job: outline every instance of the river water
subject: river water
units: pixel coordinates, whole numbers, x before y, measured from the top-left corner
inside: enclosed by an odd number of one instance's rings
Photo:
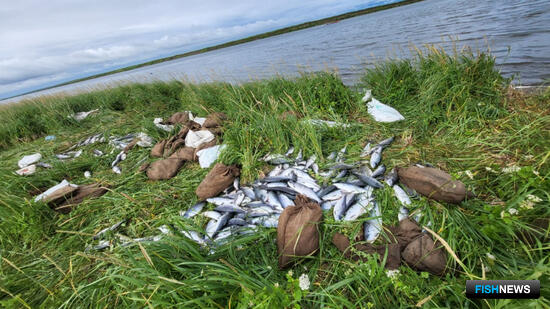
[[[459,48],[465,45],[481,50],[490,49],[497,59],[498,67],[505,76],[516,76],[515,83],[526,85],[539,84],[550,78],[550,0],[515,1],[507,0],[427,0],[425,1],[302,30],[201,54],[42,91],[1,101],[5,103],[43,95],[66,93],[70,94],[132,82],[149,82],[155,80],[185,79],[194,82],[203,82],[217,80],[236,82],[266,78],[276,74],[292,76],[302,71],[336,70],[346,84],[351,85],[357,81],[363,73],[366,66],[389,57],[410,57],[412,45],[420,47],[424,44],[437,44],[451,51],[455,46]]]

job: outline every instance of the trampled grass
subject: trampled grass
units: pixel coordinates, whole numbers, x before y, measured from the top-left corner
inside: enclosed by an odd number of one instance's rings
[[[392,124],[374,123],[360,99],[363,95],[345,87],[337,77],[329,73],[307,74],[292,80],[277,78],[236,86],[223,83],[192,85],[177,82],[127,86],[75,96],[0,108],[0,156],[3,162],[0,172],[0,304],[9,307],[261,307],[316,307],[383,308],[424,306],[431,307],[550,307],[548,224],[550,213],[550,145],[550,92],[529,96],[508,89],[508,82],[497,73],[491,55],[464,53],[449,55],[434,49],[411,60],[390,60],[368,70],[358,87],[371,87],[376,98],[399,109],[407,120]],[[190,110],[199,115],[221,110],[229,115],[222,138],[228,147],[220,160],[242,165],[242,182],[256,179],[267,167],[257,160],[267,152],[285,152],[291,144],[304,150],[306,156],[316,153],[323,167],[327,154],[348,145],[348,161],[357,160],[366,140],[377,141],[394,134],[398,139],[382,154],[387,168],[428,161],[463,181],[478,197],[455,206],[421,198],[413,201],[412,211],[423,211],[422,226],[431,222],[431,229],[446,241],[456,258],[448,254],[448,271],[442,278],[401,266],[399,275],[390,279],[373,257],[363,264],[346,260],[330,241],[336,230],[352,236],[366,218],[350,223],[338,223],[327,214],[321,227],[321,252],[284,271],[277,270],[276,230],[268,229],[231,241],[211,254],[177,232],[159,242],[112,249],[103,252],[85,251],[94,233],[125,218],[127,222],[118,232],[130,237],[158,235],[157,227],[166,224],[178,229],[201,230],[202,219],[182,220],[177,213],[196,203],[194,190],[208,171],[188,163],[174,179],[154,183],[136,171],[141,162],[148,157],[148,149],[135,148],[121,166],[124,172],[117,176],[108,168],[114,154],[98,159],[89,153],[93,147],[110,152],[106,144],[85,147],[83,155],[71,162],[58,162],[52,156],[86,136],[101,132],[119,135],[142,131],[157,139],[169,136],[152,125],[153,117],[164,117],[181,110]],[[81,185],[95,180],[111,186],[110,192],[100,198],[84,202],[68,215],[55,214],[46,205],[32,202],[32,191],[56,184],[64,178]],[[465,297],[465,279],[541,279],[541,298],[537,300],[470,300]],[[21,156],[38,151],[55,167],[27,177],[13,175]],[[389,187],[376,192],[386,224],[396,224],[398,204]],[[302,121],[316,118],[352,124],[349,128],[316,128]],[[70,113],[98,108],[100,112],[80,123],[66,118]],[[311,280],[310,290],[300,290],[297,278],[305,272]],[[91,181],[82,177],[85,169],[93,172]],[[44,135],[55,134],[55,141],[44,142]],[[541,199],[529,204],[530,195]]]

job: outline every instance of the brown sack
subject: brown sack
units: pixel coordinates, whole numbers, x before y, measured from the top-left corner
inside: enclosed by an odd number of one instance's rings
[[[449,174],[438,169],[426,167],[425,168],[413,167],[408,168],[399,168],[397,169],[399,180],[408,187],[427,197],[437,200],[457,204],[464,200],[468,194],[465,186],[461,181],[453,180]]]
[[[169,179],[175,176],[184,163],[186,161],[176,158],[168,158],[160,160],[151,163],[146,172],[149,179],[154,180],[162,180]]]
[[[221,112],[216,112],[218,113],[213,113],[209,115],[203,124],[204,129],[205,128],[213,128],[221,126],[222,122],[227,119],[227,115]]]
[[[319,248],[319,236],[318,225],[322,217],[322,211],[318,203],[312,202],[306,197],[302,195],[298,195],[295,200],[295,206],[290,206],[284,209],[279,218],[277,230],[277,242],[279,258],[279,268],[282,269],[290,265],[294,257],[306,256],[314,254]]]
[[[189,120],[189,114],[186,112],[177,112],[174,114],[163,123],[165,124],[186,124]]]
[[[218,162],[210,171],[196,189],[196,193],[200,200],[204,200],[208,198],[216,196],[233,183],[235,177],[239,176],[240,172],[239,168],[235,166],[227,166]]]
[[[167,140],[161,140],[152,148],[151,152],[151,156],[154,157],[162,157],[164,153],[164,148],[166,144]]]
[[[213,128],[208,128],[209,131],[213,134],[219,136],[223,134],[223,130],[222,127],[211,127]]]
[[[171,155],[170,156],[169,158],[175,158],[180,159],[186,161],[195,161],[194,157],[195,151],[195,149],[190,147],[183,147],[181,148],[180,148]]]
[[[403,258],[411,267],[420,271],[427,271],[436,275],[442,275],[446,267],[446,254],[440,244],[435,243],[428,234],[422,234],[422,236],[415,239],[403,250],[402,255]]]
[[[86,198],[92,198],[99,197],[103,195],[108,191],[106,187],[103,187],[99,184],[93,183],[95,184],[84,185],[79,187],[75,194],[70,198],[66,200],[57,207],[54,208],[54,210],[64,214],[71,212],[76,205],[81,203]]]

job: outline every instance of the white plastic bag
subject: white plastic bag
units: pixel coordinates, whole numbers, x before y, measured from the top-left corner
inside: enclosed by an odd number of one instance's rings
[[[200,146],[201,144],[206,143],[212,141],[215,137],[211,132],[207,130],[203,130],[195,131],[189,130],[185,138],[185,146],[187,147],[196,148]]]
[[[403,120],[405,119],[397,110],[389,106],[382,103],[376,99],[372,97],[372,101],[367,104],[369,114],[378,122],[393,122]]]
[[[36,170],[36,165],[34,164],[27,166],[16,171],[17,174],[21,176],[25,176],[34,174]]]
[[[197,152],[198,159],[200,164],[201,168],[207,168],[209,167],[218,159],[219,155],[223,149],[225,149],[226,145],[215,145],[215,146],[203,149]]]
[[[47,197],[57,191],[68,186],[71,186],[77,188],[78,186],[74,184],[69,183],[68,181],[64,179],[62,182],[50,188],[41,194],[37,196],[36,196],[34,201],[37,202]]]
[[[173,125],[169,125],[161,124],[162,121],[163,123],[163,119],[161,118],[154,118],[154,122],[155,126],[165,131],[169,132],[173,130],[174,128],[174,126]]]
[[[35,163],[39,161],[42,157],[40,153],[36,153],[34,154],[25,156],[21,159],[18,162],[18,166],[21,168],[23,168]]]

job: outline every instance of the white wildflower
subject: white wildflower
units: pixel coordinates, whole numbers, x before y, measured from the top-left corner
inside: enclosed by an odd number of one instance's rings
[[[502,172],[507,173],[514,173],[519,171],[520,169],[521,171],[521,167],[514,165],[513,166],[507,167],[502,169]]]
[[[527,155],[526,154],[525,159],[529,160],[533,159],[534,156],[532,155]]]
[[[273,268],[271,266],[267,266],[267,269],[270,270]]]
[[[304,273],[299,278],[299,286],[301,290],[308,290],[310,286],[310,281],[308,275]]]
[[[293,275],[293,271],[291,270],[289,270],[287,274],[288,276],[292,277]]]
[[[533,209],[534,207],[534,202],[530,200],[526,199],[527,200],[523,200],[520,204],[520,208],[525,209]]]
[[[542,201],[542,199],[537,196],[529,194],[526,198],[530,201],[534,203],[537,203]]]
[[[399,269],[394,269],[396,270],[386,270],[386,276],[391,279],[395,279],[400,273]]]
[[[494,170],[490,167],[485,167],[485,168],[487,171],[495,173],[497,171]]]
[[[466,170],[465,173],[469,178],[473,180],[473,174],[470,170]]]
[[[533,170],[533,172],[536,176],[540,176],[539,172],[535,170]]]
[[[496,260],[495,256],[490,253],[486,253],[488,259],[493,260],[493,261]]]
[[[515,215],[518,214],[518,210],[514,208],[510,208],[508,211],[511,215]]]
[[[274,287],[278,288],[279,287],[279,283],[275,283],[274,286]]]
[[[491,271],[491,268],[487,265],[485,265],[483,266],[486,273]]]

